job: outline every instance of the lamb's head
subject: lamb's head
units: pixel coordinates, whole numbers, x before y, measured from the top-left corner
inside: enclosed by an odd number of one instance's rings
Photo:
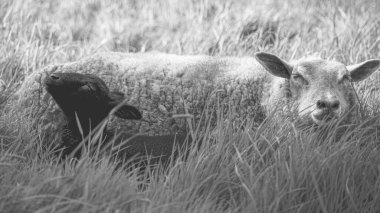
[[[125,119],[141,119],[141,113],[134,107],[129,105],[123,104],[124,94],[119,92],[110,92],[104,81],[96,76],[88,74],[70,73],[54,73],[47,76],[44,81],[46,89],[52,96],[65,115],[69,125],[71,128],[75,128],[77,124],[77,117],[85,136],[90,129],[94,129],[110,112],[113,108],[118,107],[114,114],[114,115]]]
[[[320,58],[307,58],[299,60],[293,63],[289,63],[272,54],[264,53],[257,53],[255,56],[258,61],[267,71],[273,75],[284,79],[279,81],[283,90],[284,98],[295,112],[299,118],[307,123],[320,125],[328,121],[334,120],[346,115],[345,119],[352,119],[353,113],[357,104],[357,98],[351,82],[357,82],[365,79],[380,67],[380,60],[369,60],[358,64],[346,66],[340,62],[324,60]]]

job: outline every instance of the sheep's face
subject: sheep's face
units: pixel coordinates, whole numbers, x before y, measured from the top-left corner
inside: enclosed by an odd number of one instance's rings
[[[289,86],[291,97],[295,99],[298,113],[301,118],[306,118],[312,122],[317,124],[341,117],[345,113],[355,106],[356,100],[355,94],[352,86],[350,82],[351,77],[347,69],[343,64],[331,61],[319,60],[311,60],[307,61],[303,61],[295,65],[289,79]]]
[[[86,129],[93,128],[101,122],[108,114],[112,109],[123,102],[124,96],[122,93],[116,92],[110,92],[104,81],[94,75],[74,73],[53,73],[45,78],[45,83],[46,89],[51,95],[66,116],[69,122],[76,122],[76,116],[78,117],[81,124]],[[116,116],[127,119],[141,119],[141,114],[135,107],[123,104],[119,108],[115,113]]]
[[[350,115],[344,118],[350,120],[354,116],[353,112],[357,102],[355,92],[350,82],[360,81],[371,75],[380,65],[380,60],[370,60],[357,65],[346,66],[338,62],[323,60],[319,58],[311,58],[300,60],[294,63],[290,64],[275,56],[265,53],[258,53],[256,56],[259,62],[272,74],[286,79],[284,86],[286,97],[289,107],[297,114],[299,118],[307,123],[320,125],[329,121],[338,119],[345,115]]]

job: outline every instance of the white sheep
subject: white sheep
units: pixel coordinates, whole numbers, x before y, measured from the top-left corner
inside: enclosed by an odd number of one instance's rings
[[[326,60],[316,57],[310,57],[301,59],[290,63],[274,55],[266,53],[257,53],[256,58],[266,69],[270,73],[274,76],[271,81],[270,88],[264,90],[262,105],[269,111],[281,106],[287,113],[295,113],[299,119],[305,124],[315,124],[320,125],[331,120],[339,119],[345,116],[342,120],[349,122],[353,121],[356,115],[358,103],[357,97],[352,82],[358,82],[367,78],[380,67],[380,60],[370,60],[357,64],[346,66],[340,62]]]

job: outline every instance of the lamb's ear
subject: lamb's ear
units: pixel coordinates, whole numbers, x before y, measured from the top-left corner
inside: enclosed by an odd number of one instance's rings
[[[255,54],[256,59],[267,71],[276,76],[289,79],[291,75],[293,68],[293,66],[285,61],[274,55],[268,53],[260,52]]]
[[[368,60],[364,62],[357,64],[347,66],[347,69],[350,73],[351,78],[353,82],[356,82],[361,81],[367,78],[368,77],[380,67],[380,60],[374,59],[372,60]]]
[[[120,92],[110,92],[110,100],[109,105],[111,109],[115,108],[116,106],[116,110],[114,113],[115,116],[125,119],[133,119],[137,120],[142,118],[142,116],[139,110],[135,107],[125,104],[121,103],[124,101],[124,94]]]

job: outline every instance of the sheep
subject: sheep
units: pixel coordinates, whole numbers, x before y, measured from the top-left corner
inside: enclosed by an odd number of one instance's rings
[[[262,104],[267,112],[275,109],[275,106],[281,106],[286,113],[295,113],[299,121],[302,121],[302,125],[322,125],[338,119],[345,123],[352,122],[356,117],[358,102],[355,91],[351,83],[361,81],[367,78],[380,67],[380,59],[368,60],[361,63],[347,66],[339,62],[326,60],[316,57],[311,57],[298,60],[290,63],[274,55],[266,53],[257,53],[255,56],[259,63],[263,65],[267,71],[273,75],[269,89],[262,95],[264,96]]]
[[[120,92],[110,92],[105,82],[96,76],[89,74],[67,73],[54,73],[47,76],[44,81],[45,87],[47,91],[53,98],[63,113],[66,121],[61,130],[61,138],[62,142],[58,148],[62,153],[61,157],[65,158],[71,154],[75,158],[81,158],[81,151],[78,147],[82,140],[90,134],[91,130],[95,130],[114,108],[114,115],[123,119],[129,119],[140,120],[142,116],[138,109],[130,105],[124,103],[124,94]],[[103,147],[109,142],[114,140],[116,145],[123,144],[119,148],[120,152],[116,155],[123,160],[127,160],[135,156],[149,156],[164,161],[168,161],[175,147],[176,141],[180,147],[186,142],[186,135],[180,135],[153,136],[149,137],[140,135],[134,137],[129,134],[117,134],[105,124],[102,134],[103,138],[99,141],[104,141],[101,147]],[[127,141],[126,143],[122,144],[123,141]]]
[[[49,108],[42,113],[42,118],[50,118],[55,115],[50,101],[40,90],[41,74],[57,72],[74,72],[95,74],[105,80],[112,89],[118,89],[125,93],[130,103],[138,107],[147,122],[135,121],[120,122],[116,119],[111,125],[123,129],[127,129],[134,133],[144,132],[148,135],[162,135],[188,131],[188,119],[176,118],[175,114],[191,114],[196,125],[201,119],[203,110],[219,106],[219,110],[229,111],[235,125],[240,126],[249,118],[259,123],[275,110],[275,114],[281,116],[291,114],[289,110],[295,112],[295,118],[310,124],[320,125],[325,121],[344,115],[347,110],[353,108],[358,101],[352,95],[354,91],[349,85],[350,79],[356,82],[366,78],[377,69],[378,60],[371,60],[355,65],[346,66],[338,62],[306,57],[297,61],[289,62],[267,53],[257,53],[255,57],[216,57],[200,55],[192,56],[183,56],[161,53],[129,53],[107,52],[95,54],[74,62],[47,66],[40,71],[26,77],[25,81],[17,93],[22,106],[28,105],[39,105],[42,109]],[[290,75],[292,69],[298,70],[311,65],[310,69],[304,70],[312,72],[307,75],[300,70]],[[338,74],[342,74],[348,69],[352,75],[345,75],[340,84],[337,79]],[[338,99],[340,104],[332,103],[337,100],[323,100],[317,96],[319,90],[320,97],[328,95],[327,99]],[[323,112],[312,116],[305,116],[313,110]],[[304,77],[309,85],[303,84]],[[352,113],[349,120],[356,116]],[[314,94],[307,88],[313,88]],[[329,95],[328,88],[333,95]],[[57,119],[44,119],[49,121]]]
[[[137,107],[143,115],[145,121],[112,119],[109,126],[116,129],[127,130],[132,133],[141,133],[152,136],[190,132],[188,124],[197,125],[202,118],[202,111],[208,107],[210,112],[218,103],[221,109],[232,111],[233,115],[236,119],[236,124],[240,125],[239,120],[244,120],[248,117],[261,121],[264,115],[259,104],[261,91],[260,83],[264,68],[252,57],[241,58],[233,57],[189,56],[180,56],[171,54],[155,53],[126,53],[108,52],[93,55],[74,62],[48,66],[38,72],[33,73],[27,77],[17,93],[20,101],[18,105],[23,107],[38,106],[33,109],[36,115],[40,115],[40,123],[45,132],[53,132],[60,120],[57,114],[57,107],[40,87],[46,73],[67,72],[87,73],[96,75],[105,81],[111,90],[117,90],[123,92],[127,98],[129,103]]]

